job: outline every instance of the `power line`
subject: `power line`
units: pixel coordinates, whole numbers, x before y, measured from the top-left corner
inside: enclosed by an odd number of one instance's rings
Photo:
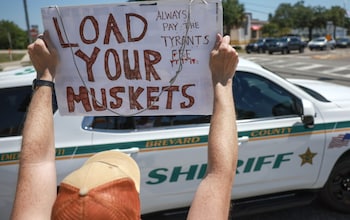
[[[264,4],[259,4],[247,2],[243,2],[245,3],[241,2],[245,5],[249,5],[256,6],[263,8],[274,9],[272,10],[276,9],[276,6],[267,6],[266,4],[262,5]]]
[[[246,11],[257,12],[257,13],[266,14],[267,15],[271,13],[271,12],[262,11],[254,9],[246,8]]]

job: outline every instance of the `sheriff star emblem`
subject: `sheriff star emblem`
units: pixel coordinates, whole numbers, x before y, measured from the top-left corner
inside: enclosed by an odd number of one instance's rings
[[[300,154],[299,156],[302,160],[301,165],[302,166],[307,163],[311,164],[312,166],[313,162],[313,158],[318,154],[316,153],[311,152],[309,146],[304,154]]]

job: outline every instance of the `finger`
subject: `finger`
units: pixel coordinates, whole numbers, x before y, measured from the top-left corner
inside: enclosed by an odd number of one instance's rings
[[[39,34],[37,37],[37,40],[36,38],[35,43],[40,45],[42,43],[40,42],[45,42],[44,39],[44,35],[43,34]]]
[[[216,36],[216,42],[215,42],[213,50],[217,50],[219,47],[221,43],[222,38],[221,34],[218,33]]]
[[[49,32],[47,31],[45,31],[43,35],[43,39],[45,43],[48,48],[48,49],[52,50],[50,49],[54,49],[53,43],[52,43]]]
[[[43,34],[39,34],[37,37],[37,39],[42,39],[43,41],[44,35]]]
[[[223,43],[230,44],[230,36],[227,35],[223,37],[222,42]]]

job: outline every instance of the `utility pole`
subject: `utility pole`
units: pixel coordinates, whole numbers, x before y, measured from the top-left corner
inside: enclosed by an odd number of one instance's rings
[[[27,4],[26,0],[23,0],[24,9],[25,13],[26,24],[27,28],[27,35],[29,43],[29,44],[33,42],[32,41],[30,33],[30,28],[29,19],[28,15]]]
[[[7,32],[8,39],[9,43],[9,50],[8,48],[9,52],[9,56],[11,62],[13,60],[12,51],[12,40],[10,32]]]

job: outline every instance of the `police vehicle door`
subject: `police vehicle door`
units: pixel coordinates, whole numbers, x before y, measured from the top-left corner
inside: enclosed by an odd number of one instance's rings
[[[255,195],[279,192],[287,190],[300,189],[311,186],[316,180],[320,169],[324,146],[325,133],[321,130],[317,131],[313,128],[305,128],[300,116],[301,100],[297,97],[280,86],[276,83],[270,80],[252,73],[244,72],[237,72],[234,81],[234,93],[240,144],[239,149],[239,158],[237,172],[233,194],[235,198],[250,195]],[[318,123],[319,118],[315,118],[315,123]]]

